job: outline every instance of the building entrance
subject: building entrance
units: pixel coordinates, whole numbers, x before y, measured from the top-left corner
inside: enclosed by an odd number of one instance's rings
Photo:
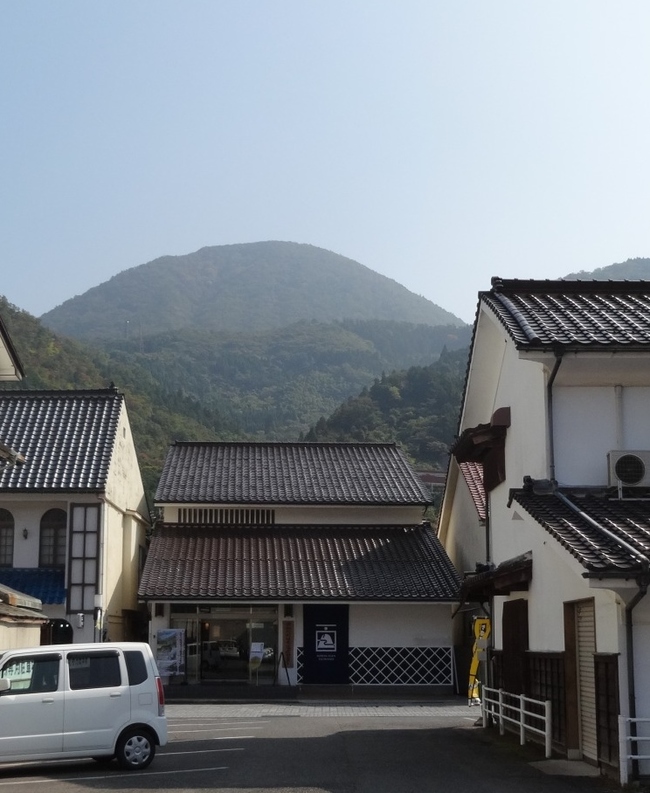
[[[274,682],[278,640],[278,606],[235,605],[199,607],[201,612],[190,615],[173,614],[171,627],[185,629],[187,638],[187,674],[188,682],[210,681],[228,683],[270,683]]]

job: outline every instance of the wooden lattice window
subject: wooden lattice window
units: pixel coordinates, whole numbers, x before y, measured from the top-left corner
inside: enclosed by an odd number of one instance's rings
[[[0,509],[0,567],[11,567],[13,563],[15,525],[13,516],[7,509]]]
[[[564,748],[566,744],[566,728],[565,705],[566,700],[565,675],[565,660],[564,653],[529,653],[527,659],[529,685],[527,695],[532,697],[551,701],[552,719],[552,739],[560,747]]]

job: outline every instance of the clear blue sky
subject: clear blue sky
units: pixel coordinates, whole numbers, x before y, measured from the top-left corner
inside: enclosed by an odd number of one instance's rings
[[[479,289],[489,288],[490,276],[552,278],[650,253],[650,1],[482,0],[100,0],[6,0],[0,4],[0,291],[14,304],[37,315],[126,269],[167,254],[185,254],[205,246],[274,239],[311,243],[352,258],[471,322]]]

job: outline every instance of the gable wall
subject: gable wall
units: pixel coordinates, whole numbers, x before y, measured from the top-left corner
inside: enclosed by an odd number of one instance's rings
[[[584,569],[560,544],[538,524],[514,501],[510,510],[499,502],[495,507],[495,517],[501,530],[495,537],[495,551],[502,560],[532,551],[533,559],[533,577],[527,592],[513,592],[509,598],[497,598],[495,602],[494,627],[495,648],[502,648],[501,623],[502,605],[505,600],[522,598],[529,601],[529,634],[530,650],[538,652],[560,652],[564,650],[564,603],[589,598],[595,598],[597,624],[597,651],[607,653],[618,652],[624,628],[623,602],[611,590],[593,587],[582,576]]]
[[[439,537],[456,569],[462,574],[466,572],[473,572],[477,563],[485,563],[487,559],[486,526],[481,523],[473,500],[466,482],[456,462],[452,459],[447,480],[456,482],[453,492],[453,506],[441,513],[441,521],[439,529]]]

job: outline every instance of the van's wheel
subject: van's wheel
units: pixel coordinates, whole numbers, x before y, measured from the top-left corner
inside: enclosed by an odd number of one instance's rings
[[[115,756],[120,766],[125,769],[130,770],[141,770],[149,766],[153,759],[155,754],[155,742],[151,733],[147,729],[132,728],[124,732],[120,737],[117,743]]]

